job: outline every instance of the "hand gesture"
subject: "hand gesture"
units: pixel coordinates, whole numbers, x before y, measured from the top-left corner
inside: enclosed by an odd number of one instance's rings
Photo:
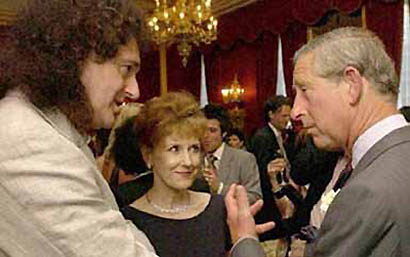
[[[251,206],[249,206],[246,189],[242,186],[234,184],[232,184],[229,189],[226,195],[225,200],[228,215],[227,216],[227,223],[228,223],[232,239],[234,243],[238,240],[243,237],[257,237],[257,235],[266,232],[274,227],[274,222],[268,222],[260,225],[256,225],[253,216],[262,208],[263,202],[262,200],[259,200]]]

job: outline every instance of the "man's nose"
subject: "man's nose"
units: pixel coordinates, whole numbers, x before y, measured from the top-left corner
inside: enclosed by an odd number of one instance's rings
[[[296,93],[296,95],[293,106],[291,112],[291,119],[294,120],[300,120],[304,113],[304,109],[303,102],[299,94],[300,93]]]
[[[136,100],[138,99],[140,95],[139,86],[137,80],[135,76],[133,76],[126,81],[126,84],[124,90],[127,98],[131,99],[132,100]]]

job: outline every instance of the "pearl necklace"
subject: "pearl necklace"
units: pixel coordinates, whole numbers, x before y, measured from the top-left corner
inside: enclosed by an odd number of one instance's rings
[[[189,196],[189,199],[188,204],[181,207],[177,207],[168,209],[169,208],[164,208],[152,202],[149,198],[147,193],[145,196],[147,201],[149,205],[155,209],[157,211],[162,212],[160,213],[174,214],[182,212],[185,212],[190,206],[191,208],[191,200]]]

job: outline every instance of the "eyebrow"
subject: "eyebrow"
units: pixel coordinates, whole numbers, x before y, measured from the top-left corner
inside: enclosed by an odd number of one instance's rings
[[[305,83],[301,80],[295,79],[294,79],[292,87],[295,88],[295,87],[299,87]]]
[[[291,86],[296,87],[298,87],[303,86],[309,83],[309,79],[305,77],[299,78],[295,78],[294,76],[293,85]]]

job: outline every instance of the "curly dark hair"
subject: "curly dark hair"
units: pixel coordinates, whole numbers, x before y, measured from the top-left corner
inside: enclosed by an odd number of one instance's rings
[[[236,128],[231,128],[228,132],[226,138],[228,138],[233,135],[236,135],[240,141],[246,142],[245,141],[245,136],[244,134],[240,129]]]
[[[9,46],[4,48],[1,52],[0,63],[3,74],[0,80],[0,98],[4,97],[7,91],[18,86],[22,89],[32,103],[41,109],[45,109],[57,107],[66,114],[80,132],[89,131],[92,118],[92,110],[87,98],[84,87],[80,81],[81,65],[92,53],[98,56],[98,62],[102,63],[116,56],[120,46],[126,44],[131,38],[139,39],[140,31],[140,15],[132,0],[31,0],[18,16],[17,21],[10,29],[12,39]]]

